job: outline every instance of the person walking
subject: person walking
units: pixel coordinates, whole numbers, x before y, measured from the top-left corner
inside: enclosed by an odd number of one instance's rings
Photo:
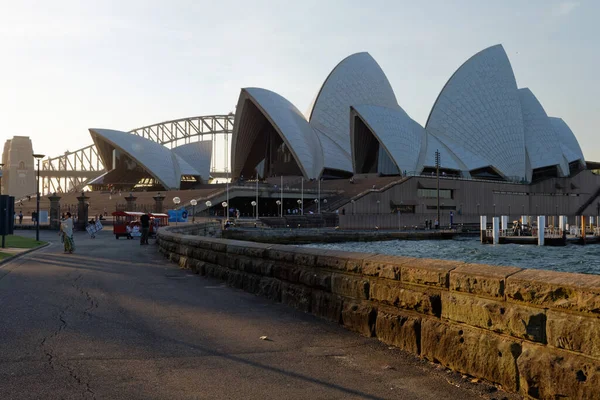
[[[65,220],[61,223],[61,231],[63,236],[64,244],[64,252],[70,254],[74,252],[75,248],[74,244],[73,233],[74,223],[70,212],[67,212]]]
[[[23,214],[21,210],[19,213],[19,224],[22,225],[23,218]]]
[[[140,218],[141,228],[141,232],[140,245],[145,245],[149,244],[148,240],[150,224],[150,218],[147,213],[144,213]]]

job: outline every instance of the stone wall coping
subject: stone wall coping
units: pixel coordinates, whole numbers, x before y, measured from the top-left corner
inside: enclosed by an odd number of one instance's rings
[[[592,291],[597,291],[600,295],[600,275],[584,274],[532,269],[523,269],[523,270],[514,274],[507,278],[507,284],[512,281],[529,281],[551,285],[561,286],[565,286],[590,289]]]
[[[488,278],[493,278],[504,279],[518,272],[523,270],[522,268],[509,266],[497,266],[486,264],[478,264],[466,263],[456,267],[455,269],[450,272],[451,276],[457,274],[462,274],[474,276],[480,276]]]

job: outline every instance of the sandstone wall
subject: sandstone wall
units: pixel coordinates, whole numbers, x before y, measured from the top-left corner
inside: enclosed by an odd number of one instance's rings
[[[199,274],[224,280],[230,285],[268,298],[343,325],[349,329],[405,350],[458,371],[499,384],[504,388],[531,398],[600,399],[600,276],[470,264],[460,262],[409,258],[304,248],[188,235],[186,229],[201,233],[201,228],[178,227],[176,233],[169,227],[159,234],[160,251],[172,261]]]

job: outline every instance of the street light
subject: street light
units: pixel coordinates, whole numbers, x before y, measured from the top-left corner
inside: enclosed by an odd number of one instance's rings
[[[179,217],[177,213],[177,209],[179,204],[180,204],[181,200],[179,197],[175,197],[173,198],[173,202],[175,205],[175,212],[176,226],[178,223],[178,219]],[[132,196],[131,192],[130,195],[131,196]]]
[[[192,217],[192,223],[196,222],[195,221],[195,206],[197,205],[197,201],[196,199],[192,199],[190,202],[193,208]]]
[[[206,201],[205,204],[207,208],[207,213],[209,217],[210,215],[210,209],[212,206],[212,202],[210,201]]]
[[[300,209],[301,215],[303,215],[303,208],[302,204],[303,202],[300,198],[299,200],[298,198],[297,203]]]
[[[253,206],[253,210],[255,215],[255,219],[259,219],[257,217],[256,211],[256,207],[257,203],[256,201],[252,201],[251,204]]]
[[[40,189],[39,185],[40,177],[40,160],[45,157],[45,155],[39,154],[33,154],[33,156],[37,161],[37,193],[36,216],[36,241],[39,241],[39,223],[40,203]]]
[[[0,174],[0,196],[2,192],[2,183],[3,183],[1,178],[3,178],[3,170],[4,164],[2,163],[0,163],[0,169],[2,170],[2,174]]]
[[[477,215],[480,216],[479,211],[480,204],[478,203],[476,204],[477,210]]]
[[[278,212],[280,212],[280,217],[284,216],[283,215],[283,213],[282,202],[280,200],[276,200],[276,203],[278,207]]]
[[[228,207],[228,203],[226,202],[222,202],[221,204],[224,210],[224,216],[227,220],[228,219],[228,215],[227,215],[228,213],[226,209]]]
[[[494,218],[496,215],[496,204],[493,204],[493,208],[494,212],[493,211]]]
[[[380,200],[378,200],[376,201],[377,205],[377,213],[380,214]]]
[[[353,199],[351,200],[352,208],[352,214],[355,215],[355,200]]]

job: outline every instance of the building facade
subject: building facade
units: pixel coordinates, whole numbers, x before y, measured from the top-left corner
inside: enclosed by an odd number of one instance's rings
[[[4,164],[2,171],[2,194],[7,194],[13,196],[17,199],[36,193],[36,176],[32,143],[29,137],[20,136],[16,136],[5,142],[2,157],[2,164]]]

